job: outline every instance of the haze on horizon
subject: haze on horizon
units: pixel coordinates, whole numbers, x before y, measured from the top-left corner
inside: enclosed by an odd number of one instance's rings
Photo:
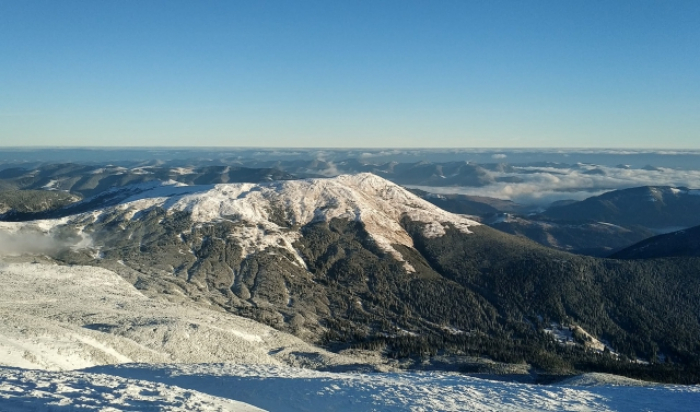
[[[693,1],[561,1],[418,2],[410,1],[198,2],[166,1],[138,2],[34,1],[0,2],[0,147],[64,146],[211,147],[536,147],[700,149],[700,53],[700,3]]]

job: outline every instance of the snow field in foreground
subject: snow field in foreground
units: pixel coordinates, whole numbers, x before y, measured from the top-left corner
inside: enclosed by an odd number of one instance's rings
[[[128,379],[116,376],[75,372],[55,372],[14,369],[5,369],[0,367],[0,412],[52,411],[169,411],[189,411],[212,412],[224,411],[239,412],[254,412],[262,410],[243,403],[161,383]]]
[[[374,374],[322,372],[285,366],[306,357],[308,365],[330,367],[354,364],[357,360],[329,353],[255,322],[184,301],[177,303],[146,297],[114,272],[99,268],[22,263],[0,263],[0,365],[16,367],[0,367],[0,411],[185,411],[254,411],[248,404],[270,411],[572,411],[696,411],[700,402],[700,386],[614,386],[640,383],[607,375],[588,375],[570,380],[566,384],[543,386],[491,381],[446,373],[378,373]],[[81,371],[65,370],[91,368]]]
[[[601,377],[591,377],[584,386],[560,385],[541,386],[492,381],[446,373],[342,373],[322,372],[285,366],[216,364],[183,365],[165,364],[127,364],[116,366],[102,366],[79,372],[50,372],[0,368],[0,410],[11,412],[22,410],[50,411],[87,410],[129,411],[144,410],[191,411],[258,411],[250,405],[270,411],[343,411],[354,412],[377,411],[395,412],[404,411],[625,411],[696,411],[700,394],[699,386],[658,385],[654,386],[612,386],[615,377],[602,378],[604,385],[598,387]]]

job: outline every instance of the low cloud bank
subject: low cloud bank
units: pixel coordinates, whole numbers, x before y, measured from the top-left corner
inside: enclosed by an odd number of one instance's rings
[[[454,193],[510,200],[518,203],[544,206],[554,201],[567,199],[580,200],[613,190],[644,186],[663,186],[686,187],[693,189],[700,188],[700,170],[680,170],[665,168],[656,168],[652,170],[609,167],[594,165],[576,165],[569,167],[558,168],[542,167],[515,167],[515,171],[511,173],[489,172],[496,178],[518,179],[518,182],[500,182],[482,187],[428,187],[410,186],[431,192],[445,194]]]

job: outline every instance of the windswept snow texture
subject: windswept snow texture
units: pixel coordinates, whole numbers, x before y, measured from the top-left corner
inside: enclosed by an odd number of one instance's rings
[[[169,411],[230,412],[257,412],[261,409],[233,400],[213,396],[194,391],[160,383],[123,378],[109,375],[81,373],[77,372],[67,373],[0,368],[0,410],[4,412],[49,411],[53,412],[66,411]]]
[[[148,298],[114,272],[94,267],[20,263],[0,263],[0,320],[0,365],[51,370],[71,370],[99,365],[138,362],[152,363],[173,362],[181,363],[226,362],[265,364],[347,364],[353,360],[318,349],[293,336],[278,331],[251,320],[215,310],[183,300],[173,303],[161,298]]]
[[[345,411],[349,412],[460,411],[696,411],[700,388],[696,386],[637,386],[624,380],[617,387],[614,377],[603,379],[595,377],[560,385],[531,385],[487,380],[445,373],[343,373],[321,372],[284,366],[202,364],[198,365],[129,365],[100,367],[89,370],[64,374],[0,368],[0,409],[11,411],[19,410],[60,411],[59,406],[98,410],[109,402],[110,411],[158,410],[221,411],[254,411],[247,404],[270,411]],[[11,408],[16,405],[23,405],[25,409]],[[234,404],[230,400],[242,402]]]

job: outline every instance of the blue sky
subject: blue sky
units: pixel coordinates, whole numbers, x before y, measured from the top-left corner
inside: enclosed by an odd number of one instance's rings
[[[304,147],[613,147],[700,148],[700,1],[277,1],[30,1],[0,0],[0,146],[263,146]]]

